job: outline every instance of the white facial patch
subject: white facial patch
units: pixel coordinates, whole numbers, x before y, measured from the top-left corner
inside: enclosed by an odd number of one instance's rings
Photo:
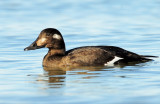
[[[62,37],[58,34],[55,34],[54,33],[53,38],[56,39],[60,40],[61,38]]]
[[[114,63],[122,59],[123,59],[123,58],[115,56],[114,59],[113,59],[110,61],[104,64],[106,66],[114,66]]]
[[[40,38],[42,39],[38,39],[38,41],[36,42],[38,46],[39,46],[43,45],[46,41],[48,39],[44,38]]]
[[[46,38],[43,38],[40,40],[42,43],[46,41]]]

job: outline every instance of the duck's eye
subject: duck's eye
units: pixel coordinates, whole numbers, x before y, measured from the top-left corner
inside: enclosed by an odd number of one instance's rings
[[[46,36],[50,36],[49,32],[48,34],[47,32]]]

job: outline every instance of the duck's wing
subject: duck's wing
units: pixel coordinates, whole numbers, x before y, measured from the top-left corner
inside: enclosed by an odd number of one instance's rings
[[[107,65],[116,63],[117,64],[132,62],[143,62],[150,61],[153,60],[148,58],[152,57],[156,57],[158,56],[154,56],[146,55],[148,56],[143,55],[139,55],[133,52],[128,51],[122,48],[117,47],[113,46],[88,46],[84,47],[81,47],[70,50],[66,52],[66,55],[68,62],[73,63],[82,63],[82,65]]]
[[[83,47],[79,48],[73,49],[67,52],[66,53],[65,59],[64,59],[67,65],[68,64],[73,64],[71,65],[75,64],[80,65],[86,66],[84,65],[89,65],[93,66],[98,65],[107,65],[109,61],[110,62],[111,60],[111,64],[113,63],[114,65],[114,62],[120,60],[121,58],[116,57],[116,60],[114,55],[115,54],[113,54],[110,52],[105,50],[98,47]]]

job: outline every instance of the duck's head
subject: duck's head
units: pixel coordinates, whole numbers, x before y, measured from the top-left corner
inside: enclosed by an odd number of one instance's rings
[[[57,29],[52,28],[49,28],[42,30],[37,39],[29,46],[24,49],[25,51],[29,50],[33,50],[46,47],[46,48],[53,49],[64,49],[65,51],[65,44],[63,38],[61,34]]]

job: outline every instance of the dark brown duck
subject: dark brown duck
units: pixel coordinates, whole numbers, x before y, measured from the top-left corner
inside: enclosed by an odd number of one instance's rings
[[[128,51],[118,47],[112,46],[88,46],[75,48],[68,51],[66,51],[65,46],[64,40],[61,34],[57,29],[52,28],[48,28],[43,30],[42,30],[37,39],[29,46],[24,49],[25,51],[28,50],[33,50],[46,47],[47,48],[49,49],[48,53],[45,56],[43,60],[43,66],[54,67],[74,66],[99,66],[103,65],[108,66],[116,64],[133,62],[139,61],[137,62],[143,62],[153,60],[146,57],[157,57],[155,56],[149,56],[139,55],[135,53]]]

